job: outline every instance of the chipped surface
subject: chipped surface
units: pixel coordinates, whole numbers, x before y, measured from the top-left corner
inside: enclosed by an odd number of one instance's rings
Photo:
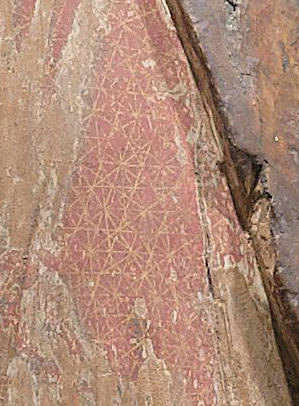
[[[298,80],[298,27],[299,5],[298,0],[241,0],[235,1],[213,0],[167,0],[193,69],[199,89],[207,95],[205,84],[207,77],[212,95],[212,102],[206,98],[209,105],[218,105],[213,117],[220,116],[226,139],[237,148],[233,157],[234,165],[240,173],[240,182],[230,178],[230,185],[242,224],[249,230],[250,226],[241,217],[253,208],[252,202],[242,198],[240,191],[244,185],[247,190],[256,171],[249,168],[252,162],[263,168],[258,189],[250,194],[254,201],[262,197],[258,206],[265,206],[262,212],[267,212],[271,202],[271,213],[261,220],[262,224],[268,221],[267,226],[274,238],[270,236],[266,243],[262,235],[256,234],[256,224],[252,235],[274,317],[275,329],[285,363],[289,382],[293,388],[295,403],[299,403],[299,339],[299,280],[298,276],[299,258],[299,213],[298,208],[299,170],[298,153],[299,149]],[[244,152],[249,154],[247,158],[249,165],[244,164]],[[276,256],[269,269],[269,256]]]

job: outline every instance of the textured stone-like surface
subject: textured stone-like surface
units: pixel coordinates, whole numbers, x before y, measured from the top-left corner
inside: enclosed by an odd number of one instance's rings
[[[0,3],[1,33],[1,104],[2,112],[1,185],[1,323],[0,402],[4,405],[224,405],[289,405],[289,398],[273,334],[268,306],[252,248],[238,223],[226,181],[217,164],[224,158],[213,119],[208,115],[195,85],[184,53],[164,2],[151,0],[62,1],[58,0],[21,1]]]
[[[298,128],[298,23],[299,19],[298,0],[274,0],[258,1],[238,0],[234,1],[212,0],[168,0],[176,20],[181,22],[189,32],[188,37],[182,33],[186,49],[193,43],[197,60],[203,52],[204,60],[212,75],[212,83],[218,94],[218,106],[226,123],[226,132],[235,146],[255,157],[264,168],[261,175],[261,183],[253,196],[258,199],[260,193],[262,198],[256,205],[252,232],[272,307],[283,348],[287,350],[293,358],[293,365],[287,367],[295,370],[299,366],[298,341],[298,303],[299,281],[298,277],[299,257],[299,214],[298,210],[299,168],[298,155],[299,151]],[[239,212],[250,210],[252,203],[246,205],[239,195],[237,186],[235,197],[239,204]],[[246,188],[251,183],[248,168],[240,173]],[[233,158],[238,167],[240,157],[236,154]],[[196,73],[196,60],[194,72],[201,79],[201,74]],[[179,15],[182,10],[185,15],[182,19]],[[288,354],[284,352],[284,358],[288,359]],[[188,54],[192,61],[192,51]],[[271,237],[271,232],[274,236],[274,243]],[[269,196],[272,207],[269,207]],[[198,44],[202,51],[198,52]]]

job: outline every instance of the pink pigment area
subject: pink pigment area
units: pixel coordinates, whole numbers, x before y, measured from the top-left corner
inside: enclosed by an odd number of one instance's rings
[[[16,46],[18,50],[20,50],[22,41],[28,32],[30,27],[30,23],[33,16],[36,0],[17,0],[15,8],[14,22],[18,32],[16,39]]]
[[[48,29],[47,43],[49,47],[46,57],[45,64],[48,67],[45,70],[44,87],[51,87],[51,83],[55,77],[56,73],[57,65],[61,57],[63,48],[67,42],[68,37],[72,30],[76,11],[81,1],[82,0],[54,0],[51,12],[50,23]],[[14,23],[17,31],[16,40],[16,46],[19,52],[21,49],[22,43],[29,31],[31,22],[35,12],[36,0],[19,0],[16,5],[14,16]],[[43,12],[42,8],[39,12]]]
[[[123,1],[114,3],[107,18],[112,31],[105,39],[104,57],[98,67],[97,81],[99,88],[94,97],[93,114],[80,156],[80,164],[74,176],[65,216],[63,232],[64,246],[58,269],[74,292],[82,317],[94,336],[102,342],[108,353],[109,362],[113,369],[128,379],[135,379],[143,361],[143,346],[146,338],[151,338],[157,356],[165,360],[170,370],[180,374],[187,380],[188,396],[192,404],[203,398],[212,403],[213,395],[213,352],[210,327],[205,315],[198,307],[198,296],[207,284],[202,255],[203,250],[202,233],[198,216],[197,198],[192,151],[185,140],[194,122],[186,106],[186,91],[191,84],[187,64],[177,57],[182,51],[175,33],[170,30],[162,19],[154,1]],[[144,298],[149,312],[143,320],[132,311],[137,298]],[[201,390],[194,388],[194,381],[201,382]],[[181,94],[175,93],[182,87]]]
[[[106,37],[96,75],[96,90],[93,97],[89,127],[82,146],[67,203],[61,234],[63,244],[59,258],[49,258],[46,262],[51,269],[57,269],[72,291],[82,320],[92,337],[100,341],[107,352],[111,368],[128,381],[135,379],[144,360],[144,345],[147,338],[151,338],[156,356],[164,360],[171,373],[186,379],[188,404],[195,405],[202,399],[206,405],[213,404],[214,395],[213,368],[214,352],[210,325],[206,314],[199,305],[199,300],[206,288],[207,282],[203,257],[202,231],[197,206],[197,189],[194,172],[194,150],[186,141],[192,126],[197,126],[189,105],[189,89],[193,88],[185,56],[175,33],[161,16],[156,1],[134,0],[114,1],[106,17],[111,31]],[[50,37],[52,61],[57,62],[70,31],[78,0],[57,2],[58,7],[53,16]],[[133,310],[137,298],[146,302],[147,313],[142,317]],[[36,277],[33,266],[27,277],[27,284]]]
[[[53,32],[51,40],[51,47],[53,62],[57,62],[60,58],[63,47],[66,44],[68,36],[71,31],[73,27],[72,26],[76,10],[81,1],[82,0],[59,0],[61,1],[56,1],[57,5],[57,11],[53,15],[52,22],[53,20]]]

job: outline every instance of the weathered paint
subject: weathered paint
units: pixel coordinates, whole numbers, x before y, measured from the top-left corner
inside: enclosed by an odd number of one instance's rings
[[[12,9],[0,3],[0,17],[9,19],[3,39],[1,78],[6,79],[1,101],[4,117],[2,226],[3,233],[1,282],[3,297],[1,338],[4,344],[1,367],[1,403],[11,405],[31,404],[38,405],[113,405],[207,405],[288,404],[288,397],[271,327],[268,310],[252,250],[238,223],[227,186],[217,164],[222,158],[213,125],[195,85],[185,56],[164,2],[155,0],[71,1],[39,0],[27,17],[29,26],[18,41],[13,40],[20,31]],[[260,370],[268,363],[263,380],[251,364],[251,357],[261,357],[257,364]],[[274,398],[265,382],[265,378],[276,389]],[[246,333],[247,322],[251,330],[250,341]],[[241,350],[240,359],[230,354]],[[259,305],[263,313],[251,311]],[[29,49],[36,58],[28,59]],[[224,288],[226,278],[231,289]]]

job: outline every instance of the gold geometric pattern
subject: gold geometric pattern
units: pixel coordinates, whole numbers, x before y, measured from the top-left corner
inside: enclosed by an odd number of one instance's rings
[[[207,284],[202,255],[203,248],[202,233],[198,213],[192,149],[186,141],[189,132],[196,124],[188,107],[187,88],[193,86],[186,63],[180,59],[181,49],[175,34],[167,26],[155,2],[135,1],[121,1],[114,4],[108,17],[112,31],[107,37],[102,59],[97,67],[98,77],[91,111],[87,117],[89,124],[69,195],[62,233],[64,245],[56,266],[74,292],[81,316],[95,338],[99,339],[107,351],[110,365],[128,379],[135,378],[143,359],[142,337],[151,337],[157,356],[165,360],[170,369],[184,376],[191,400],[213,397],[212,366],[213,350],[210,327],[198,304],[198,299]],[[134,303],[139,297],[145,301],[148,313],[144,320],[134,314]]]

